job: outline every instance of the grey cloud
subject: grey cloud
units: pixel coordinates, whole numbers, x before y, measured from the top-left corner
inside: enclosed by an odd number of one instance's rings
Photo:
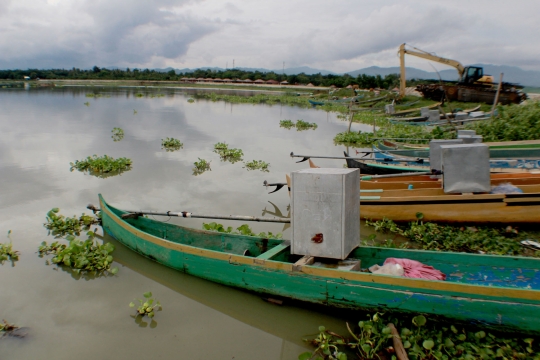
[[[86,1],[81,4],[71,4],[69,8],[53,9],[43,6],[44,15],[30,14],[37,21],[12,21],[0,26],[0,32],[4,33],[0,42],[0,64],[1,68],[54,67],[90,67],[94,65],[107,65],[144,66],[153,58],[174,59],[185,54],[191,43],[217,30],[222,26],[220,22],[179,14],[178,10],[190,1],[159,0],[154,2],[144,1],[102,1]],[[50,16],[47,22],[39,21],[36,16]]]

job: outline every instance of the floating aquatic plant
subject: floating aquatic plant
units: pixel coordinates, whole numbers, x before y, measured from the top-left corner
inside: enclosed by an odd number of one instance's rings
[[[48,255],[50,254],[54,255],[51,260],[54,264],[67,266],[73,269],[77,273],[95,273],[99,275],[105,273],[115,274],[119,271],[117,267],[112,268],[113,258],[112,254],[115,246],[111,243],[105,243],[101,244],[94,240],[95,233],[88,230],[86,240],[77,239],[74,235],[67,235],[65,238],[68,244],[61,243],[57,240],[49,245],[44,240],[38,248],[40,256]]]
[[[146,315],[150,318],[153,318],[155,315],[155,311],[161,311],[162,307],[159,301],[152,299],[152,292],[147,292],[143,294],[144,300],[140,299],[137,299],[141,305],[137,307],[137,314],[142,316]],[[128,307],[135,308],[135,302],[131,302]]]
[[[95,216],[83,214],[78,218],[74,215],[73,217],[67,217],[59,213],[59,208],[54,208],[47,212],[46,218],[47,222],[43,224],[56,239],[68,235],[73,235],[80,236],[81,232],[90,230],[92,225],[99,224],[100,220],[100,215]]]
[[[101,177],[105,177],[103,174],[111,173],[111,175],[117,175],[123,172],[131,169],[132,160],[124,157],[116,159],[107,155],[100,156],[94,155],[93,156],[89,156],[85,159],[81,160],[76,160],[75,163],[71,162],[70,165],[71,166],[70,171],[77,170],[83,172],[87,172],[91,175]]]
[[[244,166],[248,171],[253,170],[260,170],[264,172],[269,172],[268,168],[270,164],[265,162],[261,160],[253,160],[249,162],[244,162]]]
[[[318,127],[316,123],[312,123],[306,122],[302,120],[297,120],[296,124],[295,124],[297,131],[301,131],[310,129],[314,130]]]
[[[10,242],[8,243],[0,243],[0,264],[3,264],[5,260],[6,261],[8,260],[12,261],[12,263],[18,260],[19,258],[19,252],[14,250],[13,251],[12,245],[11,236],[11,230],[9,230],[7,236],[10,240]]]
[[[504,227],[442,225],[430,222],[422,222],[423,214],[419,213],[417,215],[418,220],[404,225],[398,225],[394,221],[386,219],[375,221],[366,220],[366,225],[374,227],[375,231],[383,233],[392,233],[401,235],[414,243],[420,244],[424,250],[448,251],[476,253],[482,253],[502,255],[525,255],[526,253],[519,240],[525,237],[526,233],[521,234],[517,229],[510,226]]]
[[[123,139],[124,137],[124,133],[123,129],[116,127],[114,127],[111,131],[113,135],[111,137],[115,143]]]
[[[175,151],[180,149],[183,147],[183,143],[179,140],[174,138],[170,138],[168,137],[165,139],[161,139],[162,141],[162,148],[163,148],[167,151]]]
[[[207,161],[203,159],[199,158],[198,157],[198,161],[194,162],[195,167],[193,169],[193,175],[197,176],[205,172],[206,171],[211,171],[210,165],[210,161]]]
[[[453,323],[429,322],[425,315],[390,317],[383,319],[384,314],[376,313],[365,320],[360,321],[353,331],[347,322],[348,336],[343,336],[328,330],[323,326],[319,326],[319,335],[308,341],[317,348],[312,352],[306,352],[299,355],[298,359],[303,360],[318,358],[323,359],[347,359],[344,349],[352,349],[357,357],[363,359],[396,359],[396,350],[393,346],[393,329],[398,333],[405,351],[410,359],[438,359],[442,360],[465,359],[540,359],[539,337],[518,337],[514,334],[504,333],[488,332],[476,326],[469,325],[465,328]]]
[[[289,120],[280,120],[280,127],[286,128],[287,129],[291,129],[289,128],[295,127],[295,123],[293,121]]]
[[[84,105],[88,106],[86,107],[90,106],[90,103],[89,102],[85,102]]]
[[[234,148],[230,148],[229,149],[228,144],[220,142],[218,142],[218,143],[214,145],[214,152],[219,154],[220,156],[221,161],[228,161],[232,163],[233,163],[244,160],[242,158],[244,154],[242,150],[240,149]]]
[[[195,100],[191,98],[190,97],[187,101],[189,102],[187,103],[191,103],[195,102]]]

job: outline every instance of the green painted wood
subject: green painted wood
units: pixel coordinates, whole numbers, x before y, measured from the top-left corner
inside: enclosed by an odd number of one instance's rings
[[[349,257],[361,260],[362,269],[376,263],[381,265],[387,257],[414,259],[435,267],[447,274],[449,281],[445,282],[418,280],[405,283],[402,278],[366,273],[355,280],[343,279],[347,271],[330,269],[324,271],[318,276],[299,271],[276,270],[268,265],[284,263],[290,265],[298,259],[299,255],[291,255],[288,243],[282,240],[267,240],[254,237],[226,234],[190,229],[145,218],[123,220],[119,217],[123,212],[110,206],[100,197],[104,230],[126,246],[147,257],[172,268],[219,283],[265,294],[280,296],[339,307],[355,308],[391,309],[410,312],[435,314],[462,320],[480,321],[493,326],[500,326],[540,334],[540,281],[540,259],[440,252],[366,247],[356,249]],[[232,261],[226,254],[237,254],[247,247],[260,260],[265,260],[264,265]],[[192,250],[182,251],[144,240],[145,233],[168,241],[188,245]],[[509,289],[484,296],[475,290],[488,288]],[[201,248],[210,249],[208,257],[193,252]],[[315,267],[305,266],[307,272]]]
[[[290,249],[290,241],[285,241],[285,242],[281,244],[276,246],[272,249],[256,257],[258,259],[264,260],[271,259],[286,251]]]
[[[509,159],[516,158],[522,159],[531,158],[536,159],[540,158],[540,147],[534,147],[522,148],[520,147],[490,147],[489,150],[491,159]],[[418,158],[429,158],[429,149],[397,149],[385,145],[380,141],[376,147],[381,151],[402,156]]]

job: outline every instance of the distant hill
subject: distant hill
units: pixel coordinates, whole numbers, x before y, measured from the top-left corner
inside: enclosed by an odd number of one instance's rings
[[[492,75],[497,83],[500,73],[504,73],[503,82],[517,83],[526,86],[540,86],[540,71],[527,71],[514,66],[483,64],[472,64],[472,66],[484,67],[484,74]],[[354,77],[360,74],[364,74],[373,76],[378,75],[385,76],[391,74],[400,74],[400,67],[394,67],[382,68],[373,66],[349,72],[346,73]],[[407,79],[438,79],[439,77],[436,72],[430,72],[414,68],[406,67],[406,74]],[[457,71],[453,69],[446,69],[439,72],[441,79],[449,81],[454,81],[458,79]]]

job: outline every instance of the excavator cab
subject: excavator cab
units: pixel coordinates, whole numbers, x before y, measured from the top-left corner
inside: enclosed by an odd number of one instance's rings
[[[471,66],[464,67],[462,78],[460,79],[460,83],[467,84],[472,84],[480,82],[483,83],[493,83],[493,77],[489,75],[483,75],[483,68]]]

